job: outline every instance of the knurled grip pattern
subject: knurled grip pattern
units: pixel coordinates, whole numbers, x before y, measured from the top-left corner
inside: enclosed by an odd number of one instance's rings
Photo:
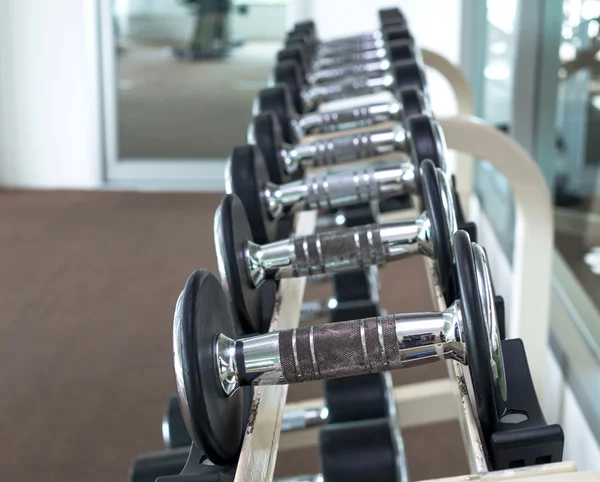
[[[367,62],[377,58],[378,56],[376,46],[373,42],[373,49],[365,49],[361,51],[337,56],[330,56],[319,58],[315,63],[315,67],[318,69],[333,67],[351,63],[356,63]]]
[[[319,113],[313,118],[314,114],[305,115],[306,122],[305,131],[307,134],[314,133],[321,133],[334,132],[351,127],[356,128],[366,127],[379,123],[387,122],[398,118],[396,113],[381,111],[379,109],[377,113],[372,113],[369,106],[363,106],[336,112],[326,113]]]
[[[378,41],[374,39],[358,39],[354,40],[349,40],[343,43],[337,44],[330,44],[321,48],[322,55],[339,57],[339,54],[344,54],[350,51],[367,51],[376,49],[378,45]]]
[[[352,64],[342,65],[318,71],[312,74],[312,79],[317,82],[321,82],[341,78],[345,76],[362,75],[366,75],[370,74],[374,76],[380,74],[383,69],[379,67],[382,63],[378,62],[376,67],[373,62],[368,62],[366,63]]]
[[[379,317],[321,325],[282,331],[279,335],[279,352],[283,376],[288,383],[298,383],[307,381],[345,377],[396,369],[403,365],[396,335],[394,315]]]
[[[373,142],[373,136],[368,133],[362,134],[355,134],[337,137],[330,139],[311,143],[315,150],[310,160],[311,167],[331,165],[349,162],[375,156],[379,153],[379,149],[380,143]]]
[[[370,82],[370,79],[365,78],[361,79],[354,79],[326,86],[318,87],[314,87],[307,91],[306,95],[308,103],[313,102],[319,103],[331,101],[343,98],[349,95],[355,95],[355,96],[371,94],[379,91],[382,89],[382,85],[375,85]]]
[[[371,224],[341,231],[334,231],[314,234],[307,236],[299,236],[290,239],[295,259],[292,265],[293,277],[311,276],[316,274],[331,273],[353,269],[362,269],[375,265],[380,265],[386,263],[386,251],[382,241],[379,225]]]
[[[366,168],[353,171],[346,171],[342,173],[325,174],[321,176],[315,176],[305,180],[307,188],[307,204],[310,209],[333,209],[351,204],[367,203],[368,202],[379,200],[379,184],[375,178],[373,169]]]

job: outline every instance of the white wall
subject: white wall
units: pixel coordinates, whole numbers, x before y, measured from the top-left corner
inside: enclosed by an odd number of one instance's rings
[[[51,188],[85,188],[99,186],[101,179],[101,161],[98,54],[96,47],[96,18],[93,1],[69,0],[1,0],[0,5],[0,112],[0,185]]]

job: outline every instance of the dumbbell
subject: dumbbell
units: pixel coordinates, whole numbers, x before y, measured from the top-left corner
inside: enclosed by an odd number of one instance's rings
[[[393,385],[391,377],[388,372],[329,380],[325,385],[325,395],[326,405],[317,405],[294,410],[287,410],[283,413],[281,432],[289,432],[303,430],[309,428],[352,421],[383,418],[387,417],[397,418],[395,401],[393,397]],[[174,449],[191,446],[192,440],[185,425],[184,417],[180,407],[178,394],[174,394],[167,400],[167,408],[162,422],[163,432],[163,441],[166,448]]]
[[[417,254],[421,254],[435,258],[442,290],[448,301],[455,300],[452,276],[452,256],[450,238],[457,228],[452,200],[445,183],[439,184],[443,172],[436,169],[432,161],[427,159],[421,163],[421,188],[425,211],[414,220],[380,225],[374,224],[288,238],[265,244],[256,244],[253,240],[251,227],[244,206],[237,196],[230,194],[225,196],[215,215],[215,244],[220,275],[245,332],[257,332],[265,328],[262,324],[266,300],[256,289],[264,282],[289,277],[304,277],[317,274],[346,272],[383,264]]]
[[[408,117],[421,114],[426,114],[430,112],[429,101],[422,90],[410,88],[402,89],[397,92],[397,100],[389,102],[380,102],[329,112],[310,112],[302,115],[297,111],[287,86],[282,83],[270,88],[260,90],[253,105],[253,115],[256,116],[263,112],[273,112],[279,120],[284,140],[289,143],[296,144],[308,135],[348,130],[370,126],[383,122],[400,121]]]
[[[317,84],[331,82],[346,76],[372,77],[388,70],[391,64],[397,61],[420,58],[408,29],[403,27],[386,30],[381,46],[376,49],[357,52],[351,52],[335,57],[322,57],[314,58],[310,47],[304,41],[288,41],[283,49],[277,52],[276,57],[278,63],[287,60],[297,60],[303,68],[303,76],[308,84]]]
[[[427,117],[408,118],[406,130],[399,126],[362,135],[340,137],[329,144],[327,140],[296,146],[289,146],[277,140],[277,122],[273,115],[265,113],[256,118],[254,123],[257,145],[247,145],[234,148],[225,168],[226,192],[235,194],[242,199],[251,222],[253,234],[257,242],[264,243],[286,236],[278,227],[279,220],[299,210],[308,209],[331,210],[346,206],[375,202],[408,194],[418,194],[420,179],[418,174],[420,162],[424,159],[431,159],[436,166],[445,171],[445,143],[438,124]],[[345,162],[353,158],[366,157],[383,153],[388,150],[395,150],[409,153],[409,157],[318,174],[294,181],[281,183],[275,180],[286,179],[293,172],[303,172],[305,166],[314,167],[332,162]],[[276,133],[269,139],[268,131]],[[364,150],[359,147],[361,142],[365,145]]]
[[[366,374],[416,366],[445,359],[451,359],[468,366],[481,430],[485,440],[489,440],[499,416],[504,413],[506,398],[506,380],[493,300],[494,294],[485,253],[481,247],[471,242],[466,231],[457,231],[453,237],[459,290],[459,298],[443,312],[400,314],[293,329],[236,339],[236,328],[225,293],[218,280],[207,270],[198,270],[191,275],[176,305],[173,333],[174,360],[178,392],[186,426],[194,441],[214,464],[223,465],[234,461],[239,454],[245,428],[242,415],[244,404],[242,386],[262,384],[288,384]]]
[[[407,154],[416,159],[431,158],[438,164],[442,162],[438,159],[445,150],[444,138],[438,123],[426,115],[415,115],[405,119],[402,123],[385,128],[361,131],[349,134],[341,133],[329,138],[301,144],[289,144],[284,141],[280,124],[274,113],[266,112],[255,117],[248,129],[248,144],[257,144],[265,161],[272,181],[279,184],[302,176],[305,168],[328,166],[352,162],[395,152]]]
[[[384,464],[379,470],[380,474],[406,473],[406,467],[402,440],[399,428],[391,376],[389,372],[384,372],[356,377],[335,379],[327,382],[339,382],[334,392],[326,387],[325,397],[329,406],[317,406],[296,410],[285,410],[280,431],[287,432],[302,430],[313,427],[321,427],[322,464],[325,474],[329,473],[328,463],[338,458],[336,454],[341,451],[348,455],[360,447],[355,447],[356,443],[365,439],[364,435],[369,434],[369,448],[364,447],[362,456],[366,457],[365,450],[380,454],[370,464],[369,471],[376,467],[375,462],[387,458],[396,462]],[[171,450],[142,455],[136,458],[130,468],[130,481],[153,481],[159,476],[179,474],[185,465],[192,440],[187,431],[177,395],[173,395],[168,402],[167,418],[163,421],[163,433],[165,425],[172,425],[166,431],[172,434],[166,444]],[[330,475],[328,480],[355,480],[342,478]],[[394,477],[390,480],[408,480]],[[351,445],[346,447],[349,440]],[[246,417],[243,423],[247,424]]]
[[[311,85],[306,83],[302,66],[297,60],[285,60],[277,63],[273,71],[272,84],[283,83],[288,87],[296,108],[297,112],[308,112],[314,110],[323,103],[350,97],[354,97],[387,91],[394,93],[402,88],[409,87],[425,90],[426,83],[421,61],[410,59],[392,62],[387,70],[373,77],[356,78],[352,77],[327,84],[319,84]]]
[[[339,39],[327,42],[321,42],[317,40],[314,23],[309,22],[305,25],[296,25],[292,31],[286,36],[286,43],[301,41],[309,48],[316,58],[321,59],[332,57],[338,57],[353,53],[376,50],[384,46],[387,33],[388,38],[393,39],[393,33],[390,37],[390,30],[397,28],[405,28],[407,24],[406,19],[402,16],[395,16],[381,19],[381,28],[369,34],[365,34],[357,36],[351,38]]]

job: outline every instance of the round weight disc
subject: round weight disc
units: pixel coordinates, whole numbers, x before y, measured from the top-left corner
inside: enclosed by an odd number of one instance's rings
[[[422,69],[419,62],[412,60],[400,60],[392,63],[390,70],[393,74],[396,86],[396,92],[400,89],[409,87],[418,89],[424,91],[427,89],[427,83]]]
[[[321,463],[323,479],[329,482],[362,482],[366,480],[376,480],[380,482],[398,482],[396,452],[390,428],[390,422],[388,418],[375,419],[327,425],[321,429],[319,438],[320,442]]]
[[[163,441],[166,448],[171,449],[185,447],[189,447],[192,442],[188,432],[181,408],[179,403],[179,399],[177,395],[173,395],[168,399],[163,416],[162,427]]]
[[[275,83],[283,83],[287,85],[295,105],[296,110],[301,113],[304,112],[304,108],[301,93],[302,86],[304,85],[304,73],[302,67],[298,61],[288,60],[277,63],[274,70],[274,77]]]
[[[228,397],[223,389],[216,369],[215,358],[215,344],[217,337],[221,333],[231,338],[235,338],[235,328],[224,292],[217,279],[208,270],[197,270],[190,276],[182,293],[175,318],[174,341],[176,364],[181,370],[176,370],[178,387],[178,392],[189,409],[188,429],[191,433],[193,439],[202,449],[212,463],[219,465],[225,465],[234,462],[239,455],[243,438],[243,393],[240,389]]]
[[[316,25],[314,21],[312,21],[306,20],[308,21],[303,21],[295,23],[294,26],[294,30],[297,31],[306,31],[311,33],[315,33],[316,31]]]
[[[438,269],[439,280],[446,300],[452,302],[456,299],[456,295],[454,287],[452,267],[453,268],[452,248],[444,204],[434,164],[428,159],[421,162],[421,189],[424,207],[431,222],[432,242]]]
[[[290,237],[291,233],[293,232],[294,226],[293,216],[285,216],[279,221],[278,226],[277,239],[281,239]]]
[[[268,171],[259,149],[257,146],[246,145],[234,148],[231,157],[231,180],[232,192],[238,196],[244,207],[251,227],[253,240],[260,244],[268,243],[277,239],[277,221],[272,218],[262,193],[270,180]]]
[[[325,399],[329,412],[328,423],[341,423],[369,419],[388,417],[388,408],[386,396],[387,386],[381,373],[374,373],[359,376],[325,380],[324,385]]]
[[[455,233],[453,240],[461,305],[463,316],[464,330],[466,334],[467,354],[469,367],[480,425],[485,441],[489,441],[496,427],[497,420],[493,378],[489,352],[489,346],[478,287],[471,242],[469,236],[465,231],[460,230]]]
[[[405,22],[401,21],[386,24],[382,29],[383,37],[387,43],[394,40],[410,38],[411,34]]]
[[[405,121],[408,141],[410,145],[410,151],[411,159],[415,168],[415,182],[419,190],[420,187],[419,170],[421,163],[424,159],[430,159],[436,167],[439,167],[445,170],[444,152],[441,152],[442,146],[433,120],[427,115],[417,115],[409,117]]]
[[[293,101],[286,85],[282,83],[270,88],[261,90],[258,95],[258,100],[260,112],[273,112],[279,120],[284,140],[289,143],[295,143],[298,141],[291,125],[293,119],[297,117],[297,113],[294,106]]]
[[[312,62],[312,58],[314,54],[314,44],[309,34],[305,32],[295,32],[290,34],[286,37],[285,44],[285,48],[292,48],[299,47],[303,50],[305,55],[307,58],[308,66]]]
[[[228,291],[235,314],[240,323],[241,327],[245,333],[256,333],[261,331],[264,314],[263,313],[260,291],[254,287],[246,269],[245,258],[246,241],[253,241],[250,225],[242,203],[235,195],[228,194],[223,199],[215,217],[215,233],[217,257],[221,264],[220,269],[222,280]]]
[[[412,38],[405,39],[400,39],[391,41],[386,45],[388,52],[388,59],[392,62],[400,61],[405,60],[416,60],[416,55],[414,49],[414,44]]]
[[[289,181],[290,177],[285,171],[284,162],[280,154],[284,144],[282,132],[280,124],[275,114],[271,112],[265,112],[256,116],[253,121],[253,126],[254,140],[260,151],[267,167],[271,181],[277,184],[282,184]]]
[[[428,108],[422,91],[414,88],[403,88],[398,91],[398,99],[402,106],[404,119],[417,115],[424,115],[428,114]]]
[[[290,48],[286,48],[277,52],[276,58],[278,63],[290,60],[292,61],[296,61],[303,67],[304,73],[308,67],[309,68],[310,61],[306,55],[305,51],[301,46],[296,44]]]

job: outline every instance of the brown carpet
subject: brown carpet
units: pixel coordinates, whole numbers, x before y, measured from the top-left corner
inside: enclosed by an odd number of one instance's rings
[[[162,448],[160,421],[165,400],[174,388],[171,353],[171,332],[174,303],[189,273],[198,266],[216,270],[212,233],[212,217],[220,195],[104,192],[32,192],[0,191],[0,295],[2,319],[0,323],[0,379],[3,395],[0,399],[0,430],[3,452],[0,462],[2,480],[49,480],[98,482],[125,480],[129,463],[136,454]],[[411,470],[415,479],[464,473],[466,466],[456,423],[407,430],[405,434]],[[431,309],[421,262],[417,258],[383,269],[383,304],[389,311]],[[398,382],[446,375],[443,364],[397,373]],[[278,473],[302,457],[286,454],[278,464]],[[294,397],[299,397],[302,387],[294,387]],[[311,464],[304,459],[304,473]]]

